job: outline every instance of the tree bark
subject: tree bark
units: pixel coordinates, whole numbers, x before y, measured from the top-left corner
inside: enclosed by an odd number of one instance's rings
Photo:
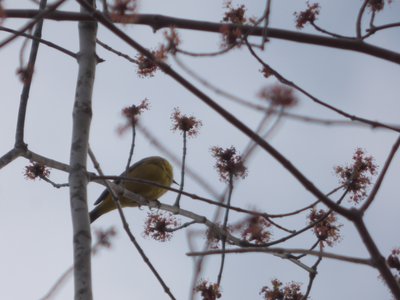
[[[87,195],[87,187],[88,179],[86,166],[87,162],[88,146],[92,109],[91,103],[96,64],[96,55],[95,51],[97,27],[97,23],[93,21],[81,21],[79,24],[79,33],[80,51],[78,55],[78,60],[79,68],[76,89],[75,101],[73,111],[73,125],[70,158],[70,173],[69,178],[71,211],[72,215],[73,233],[74,267],[75,300],[92,300],[91,274],[91,239],[90,224],[88,212]],[[82,7],[80,12],[86,12]]]

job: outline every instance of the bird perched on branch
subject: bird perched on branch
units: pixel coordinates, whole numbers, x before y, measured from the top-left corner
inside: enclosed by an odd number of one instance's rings
[[[173,177],[173,169],[170,163],[164,158],[157,156],[152,156],[143,159],[137,162],[130,167],[126,173],[120,175],[134,179],[144,180],[165,186],[170,186],[174,182]],[[116,183],[132,192],[140,195],[149,200],[156,200],[166,193],[167,189],[147,183],[141,183],[133,181],[117,181]],[[95,203],[96,207],[90,212],[90,222],[93,222],[102,215],[117,208],[109,191],[106,189],[100,196]],[[120,198],[120,203],[122,207],[135,207],[139,205],[133,201],[123,197]]]

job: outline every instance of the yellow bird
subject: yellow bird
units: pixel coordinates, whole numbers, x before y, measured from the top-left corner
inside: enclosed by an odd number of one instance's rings
[[[173,169],[170,163],[164,158],[157,156],[152,156],[143,159],[135,163],[128,169],[127,176],[131,178],[146,180],[169,187],[173,182]],[[140,183],[132,181],[123,181],[120,185],[123,187],[150,200],[155,200],[162,196],[162,195],[168,191],[166,189],[149,184]],[[90,219],[91,223],[104,214],[117,208],[107,188],[100,196],[95,203],[96,207],[90,212]],[[139,205],[130,200],[121,196],[120,201],[122,207],[135,207]],[[120,176],[125,176],[125,171],[124,173]]]

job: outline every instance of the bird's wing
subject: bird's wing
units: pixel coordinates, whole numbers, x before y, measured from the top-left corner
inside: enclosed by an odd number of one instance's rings
[[[129,167],[128,172],[128,174],[134,169],[139,166],[145,163],[149,160],[153,159],[155,157],[149,157],[138,161]],[[101,203],[104,199],[108,197],[109,193],[108,189],[105,189],[99,197],[95,202],[94,205],[97,205]],[[120,180],[117,180],[113,182],[119,185]],[[119,176],[125,176],[126,173],[124,172]]]
[[[97,205],[101,203],[109,194],[108,188],[107,190],[106,188],[95,202],[94,205]]]

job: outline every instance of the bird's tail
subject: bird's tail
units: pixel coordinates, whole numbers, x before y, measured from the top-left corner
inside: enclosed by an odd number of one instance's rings
[[[90,218],[90,223],[92,223],[103,214],[102,210],[100,209],[100,205],[96,207],[90,212],[89,216]]]
[[[92,223],[98,218],[102,215],[116,208],[111,197],[110,193],[106,189],[100,196],[94,204],[96,205],[94,209],[90,212],[89,217],[90,215],[90,222]]]

